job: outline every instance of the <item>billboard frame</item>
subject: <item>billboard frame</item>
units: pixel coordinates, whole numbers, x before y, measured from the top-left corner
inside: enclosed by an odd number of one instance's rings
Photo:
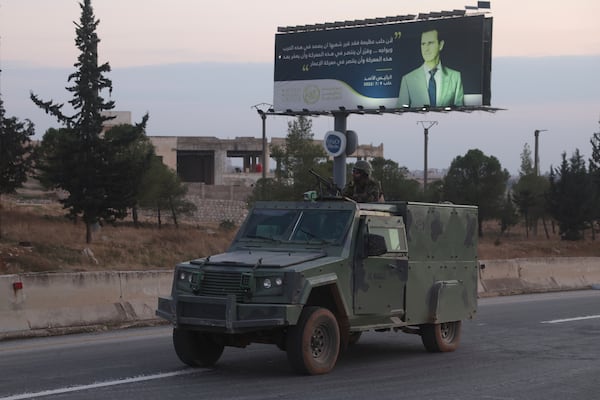
[[[493,18],[487,16],[487,12],[468,13],[464,10],[445,11],[415,14],[370,19],[294,26],[278,27],[275,42],[275,65],[274,88],[274,115],[330,115],[335,112],[348,112],[354,114],[369,114],[417,112],[437,111],[441,112],[458,111],[468,112],[473,111],[495,111],[499,109],[491,106],[491,52],[492,24]],[[476,51],[471,57],[471,63],[480,62],[479,75],[465,75],[470,78],[470,82],[477,82],[479,90],[470,93],[479,93],[480,101],[467,104],[462,104],[462,88],[460,102],[447,102],[440,107],[427,105],[421,102],[410,104],[393,104],[389,101],[397,96],[397,88],[400,84],[400,77],[406,72],[407,62],[413,59],[403,56],[405,50],[394,47],[394,61],[390,58],[383,58],[387,66],[391,61],[400,68],[391,74],[376,79],[393,79],[393,82],[386,82],[385,86],[393,85],[382,92],[377,89],[372,98],[360,96],[368,103],[359,100],[342,97],[339,102],[333,101],[321,103],[310,105],[315,101],[310,97],[304,100],[306,104],[301,101],[287,99],[287,93],[293,93],[292,97],[296,97],[300,86],[306,85],[304,91],[324,82],[336,79],[344,86],[350,85],[350,91],[359,90],[356,84],[357,73],[362,74],[363,70],[354,70],[350,63],[344,66],[346,60],[341,61],[342,67],[325,67],[324,72],[311,72],[307,75],[308,65],[304,69],[306,61],[298,61],[297,50],[304,51],[303,57],[323,57],[323,50],[319,50],[321,40],[328,43],[323,43],[325,49],[330,45],[332,49],[334,45],[341,46],[340,39],[349,41],[342,45],[347,45],[352,37],[356,38],[357,33],[362,35],[363,29],[367,32],[387,32],[391,29],[399,29],[403,26],[410,26],[411,31],[416,31],[423,26],[436,27],[438,23],[450,24],[456,26],[455,20],[460,24],[462,20],[468,21],[469,30],[478,29],[480,45],[468,52]],[[325,51],[325,57],[333,57],[334,51],[329,49]],[[325,65],[336,65],[326,58]],[[336,50],[335,59],[343,52]],[[302,63],[302,73],[298,69],[298,63]],[[403,34],[402,42],[406,47],[406,42]],[[381,50],[392,51],[391,47]],[[371,62],[372,58],[367,57],[367,62]],[[482,21],[477,29],[477,21]],[[399,64],[395,57],[400,57]],[[472,69],[473,64],[466,64]],[[398,98],[398,103],[405,100]],[[389,47],[389,41],[384,46]],[[323,58],[319,64],[323,65]],[[338,41],[332,44],[331,40]],[[396,54],[399,50],[403,52]],[[373,96],[365,93],[366,96]],[[376,69],[382,71],[385,69]]]

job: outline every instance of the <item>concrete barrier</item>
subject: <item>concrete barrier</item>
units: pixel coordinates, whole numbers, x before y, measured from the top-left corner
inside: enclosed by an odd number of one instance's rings
[[[93,330],[99,327],[148,324],[159,322],[154,313],[157,305],[157,296],[170,294],[172,279],[172,271],[143,271],[121,272],[42,273],[0,276],[0,340],[12,337],[37,336],[77,331]],[[480,272],[478,291],[481,297],[550,291],[584,289],[600,286],[600,257],[583,258],[543,258],[500,260],[482,260],[481,264],[486,266]]]
[[[155,310],[158,296],[171,293],[172,271],[137,271],[135,272],[96,272],[5,275],[0,277],[0,339],[12,336],[37,336],[70,330],[80,330],[93,325],[109,326],[151,320],[155,320]]]
[[[502,260],[482,260],[481,264],[486,266],[480,270],[480,296],[489,296],[506,295],[547,291],[572,290],[590,288],[600,283],[600,257],[557,257],[555,258],[537,258]]]

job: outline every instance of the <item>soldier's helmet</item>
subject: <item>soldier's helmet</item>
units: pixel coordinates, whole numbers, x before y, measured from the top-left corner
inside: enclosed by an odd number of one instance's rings
[[[368,161],[364,160],[358,160],[355,164],[353,168],[355,170],[359,170],[363,172],[367,175],[371,175],[372,171],[372,167],[370,163]]]

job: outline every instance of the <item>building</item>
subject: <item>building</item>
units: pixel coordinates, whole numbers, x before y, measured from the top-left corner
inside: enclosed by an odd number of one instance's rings
[[[242,158],[242,167],[238,173],[254,175],[253,182],[262,175],[262,167],[269,173],[269,160],[264,167],[261,163],[262,155],[262,139],[250,137],[237,137],[233,139],[220,139],[213,137],[149,136],[155,147],[157,155],[161,157],[164,164],[177,171],[178,176],[185,182],[202,182],[209,185],[217,185],[238,184],[242,177],[231,173],[228,168],[231,163],[231,158]],[[368,145],[359,145],[355,153],[348,157],[363,159],[378,157],[383,157],[383,143],[378,146]],[[285,138],[272,138],[270,144],[266,143],[269,150],[273,146],[285,147]],[[321,145],[323,140],[314,140]]]
[[[207,136],[149,136],[157,154],[165,165],[176,171],[181,180],[188,183],[203,183],[207,185],[226,185],[249,186],[262,176],[263,169],[269,174],[269,159],[262,166],[263,142],[261,138],[247,137],[237,137],[233,139],[223,139]],[[384,150],[382,142],[379,146],[367,145],[359,145],[355,153],[348,157],[362,160],[377,157],[383,157]],[[116,118],[105,122],[103,132],[119,124],[131,124],[131,112],[125,111],[109,111],[102,114]],[[285,138],[272,138],[270,143],[266,143],[268,150],[273,146],[285,147]],[[232,159],[241,159],[239,171],[231,171]],[[322,146],[322,140],[314,140]]]

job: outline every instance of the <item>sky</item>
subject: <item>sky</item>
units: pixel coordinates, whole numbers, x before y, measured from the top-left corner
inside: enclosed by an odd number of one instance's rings
[[[471,0],[372,0],[317,0],[286,2],[270,0],[209,2],[202,0],[92,0],[94,14],[100,21],[98,28],[100,62],[110,62],[116,110],[131,111],[135,123],[149,111],[148,135],[213,136],[224,138],[261,135],[261,122],[252,105],[272,102],[274,37],[278,26],[299,25],[457,9],[477,3]],[[492,105],[506,110],[493,113],[435,113],[398,116],[349,116],[347,128],[357,131],[360,143],[384,144],[384,155],[411,169],[423,169],[423,130],[419,121],[438,121],[429,133],[429,168],[447,168],[454,157],[475,147],[495,157],[513,174],[518,172],[523,145],[527,142],[533,151],[534,129],[548,129],[540,135],[540,165],[542,172],[560,163],[560,155],[565,150],[569,156],[577,147],[588,158],[591,152],[590,137],[599,130],[600,110],[600,2],[596,0],[572,0],[568,3],[544,0],[492,0],[490,14],[494,19],[492,62]],[[0,0],[0,92],[8,115],[34,121],[38,137],[58,124],[29,100],[30,90],[44,98],[66,103],[70,98],[65,88],[78,53],[74,44],[75,28],[73,21],[79,21],[80,9],[77,0]],[[267,136],[285,137],[289,117],[272,117],[267,122]],[[314,137],[321,138],[333,127],[333,118],[320,117],[313,120]]]

